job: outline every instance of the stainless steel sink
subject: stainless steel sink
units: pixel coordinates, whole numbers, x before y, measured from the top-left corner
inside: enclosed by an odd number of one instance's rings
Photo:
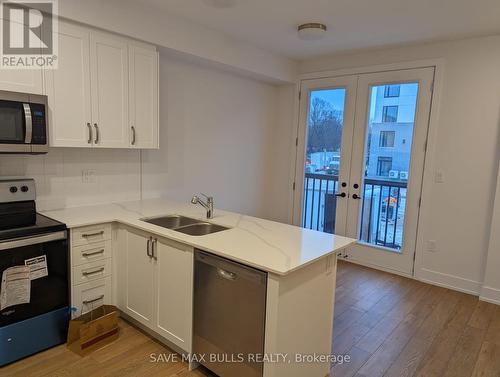
[[[181,227],[175,230],[182,233],[194,236],[201,236],[218,232],[229,229],[225,227],[215,224],[203,222],[204,223],[198,223]]]
[[[196,236],[201,236],[225,230],[230,229],[225,227],[200,220],[179,215],[168,215],[162,216],[141,219],[142,221],[186,234]]]
[[[178,215],[168,215],[166,216],[161,216],[142,219],[141,220],[146,222],[166,228],[173,229],[192,224],[198,223],[202,222],[200,220],[182,216]]]

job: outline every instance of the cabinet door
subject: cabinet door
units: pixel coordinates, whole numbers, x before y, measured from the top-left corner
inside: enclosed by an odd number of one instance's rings
[[[100,147],[124,148],[129,146],[128,96],[128,52],[126,40],[107,34],[91,32],[91,77],[92,99],[92,120],[94,131],[94,145]]]
[[[42,94],[43,90],[42,87],[42,78],[43,70],[41,69],[32,69],[28,70],[22,69],[0,69],[0,90],[28,93],[37,94]]]
[[[154,283],[153,274],[154,264],[153,259],[147,255],[147,248],[149,236],[140,232],[127,230],[124,242],[121,249],[117,251],[119,261],[118,264],[122,269],[118,289],[121,290],[120,309],[141,323],[149,327],[153,327],[153,314]]]
[[[50,145],[64,147],[92,147],[91,112],[90,71],[90,59],[89,55],[90,39],[90,33],[87,29],[66,23],[60,21],[58,35],[59,50],[58,61],[58,69],[45,71],[46,91],[49,107],[49,121],[50,127],[49,131]]]
[[[29,93],[38,94],[43,94],[43,69],[41,68],[29,69],[19,69],[15,68],[9,69],[0,69],[0,90],[7,90],[13,92]],[[22,24],[12,21],[2,20],[3,31],[7,28],[13,29],[17,29],[13,35],[15,35],[22,32]]]
[[[187,246],[179,245],[174,246],[166,241],[158,240],[155,246],[155,255],[157,258],[157,263],[155,275],[156,285],[156,295],[157,311],[158,315],[156,320],[155,331],[187,352],[191,352],[192,334],[192,319],[193,265],[193,249]]]
[[[153,48],[147,48],[131,44],[129,47],[129,90],[130,138],[130,145],[139,148],[158,148],[158,133],[159,129],[158,112],[158,52]]]

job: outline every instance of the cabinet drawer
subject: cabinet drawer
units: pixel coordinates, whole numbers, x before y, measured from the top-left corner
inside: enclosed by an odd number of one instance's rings
[[[90,281],[101,279],[104,277],[111,275],[112,264],[110,258],[99,261],[96,261],[81,265],[73,267],[72,270],[72,285],[76,285],[89,282]]]
[[[104,304],[112,304],[112,286],[111,277],[108,277],[83,284],[72,287],[73,294],[72,301],[72,306],[76,308],[73,316],[79,316],[88,312]]]
[[[71,250],[71,262],[72,266],[77,266],[83,264],[101,260],[111,257],[112,253],[111,248],[111,240],[104,241],[93,243],[88,245],[72,247]]]
[[[75,246],[86,245],[111,239],[111,224],[101,224],[99,225],[76,228],[72,229],[71,236],[72,234],[72,245]]]

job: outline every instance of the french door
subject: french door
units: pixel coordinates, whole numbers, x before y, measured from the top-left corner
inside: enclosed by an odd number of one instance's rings
[[[304,80],[301,85],[300,115],[294,203],[294,223],[308,228],[355,238],[359,241],[347,251],[350,259],[369,265],[406,274],[412,274],[415,249],[419,206],[434,72],[433,68],[416,69],[346,76],[330,79]]]

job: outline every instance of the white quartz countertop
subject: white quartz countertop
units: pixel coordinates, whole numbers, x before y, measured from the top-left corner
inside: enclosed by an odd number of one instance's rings
[[[207,221],[231,228],[227,230],[202,236],[192,236],[141,221],[141,218],[163,215],[178,214],[206,221],[206,211],[200,206],[161,199],[151,199],[139,201],[69,208],[41,212],[43,214],[66,224],[69,228],[113,222],[117,222],[195,247],[262,270],[280,275],[285,275],[323,257],[340,251],[354,243],[354,239],[306,229],[295,226],[215,209],[214,218]]]

